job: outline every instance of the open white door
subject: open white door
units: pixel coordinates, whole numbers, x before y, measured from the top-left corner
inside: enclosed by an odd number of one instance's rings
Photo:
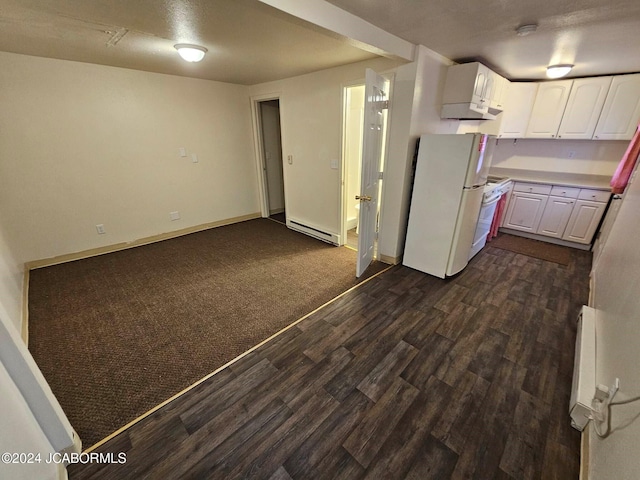
[[[358,226],[358,254],[356,270],[356,276],[360,277],[373,260],[378,206],[378,190],[379,172],[383,153],[382,148],[384,133],[384,119],[383,110],[388,108],[387,81],[371,69],[367,69],[365,77],[365,94],[361,181],[361,188],[360,195],[356,196],[360,203]]]

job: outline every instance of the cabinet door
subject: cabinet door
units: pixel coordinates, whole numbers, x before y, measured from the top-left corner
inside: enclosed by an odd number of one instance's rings
[[[597,228],[606,207],[605,203],[582,200],[577,200],[562,239],[584,244],[590,244],[593,236]]]
[[[540,194],[514,192],[511,196],[507,210],[506,221],[505,219],[504,227],[536,234],[548,197],[549,196]]]
[[[490,76],[491,72],[488,68],[481,64],[478,64],[478,66],[472,99],[472,103],[475,103],[479,106],[488,108],[490,101],[492,90],[493,92],[492,80]]]
[[[496,114],[502,112],[504,109],[504,103],[509,82],[508,80],[494,72],[490,70],[489,78],[491,94],[489,106],[490,112]]]
[[[551,237],[562,238],[573,209],[574,204],[576,200],[569,198],[553,196],[549,196],[538,228],[536,233]]]
[[[538,88],[538,83],[530,82],[510,82],[508,86],[505,97],[504,110],[501,115],[500,124],[498,135],[499,138],[524,138]]]
[[[596,77],[574,80],[570,95],[562,119],[558,133],[558,138],[571,139],[591,139],[593,135],[599,117],[608,91],[613,77]]]
[[[574,80],[563,80],[561,81],[556,81],[540,83],[525,136],[528,138],[555,138],[557,134],[570,92]]]
[[[634,133],[640,120],[640,74],[632,74],[630,75],[624,75],[614,76],[599,119],[594,134],[593,138],[601,140],[630,140]]]
[[[448,66],[446,81],[442,99],[442,104],[471,103],[488,109],[489,101],[484,99],[488,86],[487,81],[490,71],[487,67],[477,62]]]

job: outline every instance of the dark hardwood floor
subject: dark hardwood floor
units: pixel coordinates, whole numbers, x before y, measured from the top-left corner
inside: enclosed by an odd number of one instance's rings
[[[444,281],[398,265],[335,301],[99,447],[98,452],[127,452],[127,463],[74,465],[69,468],[70,479],[224,479],[243,478],[274,479],[578,479],[580,433],[571,429],[567,412],[571,385],[576,319],[580,306],[588,301],[589,252],[572,251],[572,262],[568,267],[490,247],[484,249],[458,277]]]

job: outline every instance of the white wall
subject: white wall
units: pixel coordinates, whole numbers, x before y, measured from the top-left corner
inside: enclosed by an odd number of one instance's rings
[[[31,479],[35,478],[50,479],[57,478],[62,469],[55,465],[46,464],[45,460],[51,452],[72,451],[79,452],[81,444],[50,388],[20,337],[17,330],[7,320],[7,312],[0,303],[0,413],[0,453],[9,452],[42,454],[42,464],[20,465],[0,463],[0,478]]]
[[[49,454],[53,453],[53,449],[36,421],[19,391],[4,366],[0,362],[0,412],[0,452],[31,453],[40,454],[42,463],[22,464],[16,464],[0,462],[0,478],[6,479],[25,480],[39,479],[44,480],[53,480],[58,478],[58,467],[54,464],[48,464],[44,461],[49,458]]]
[[[640,396],[640,251],[638,244],[640,233],[640,176],[625,191],[624,199],[593,274],[593,306],[596,310],[597,340],[596,380],[598,384],[612,385],[616,377],[620,378],[620,389],[614,400],[619,401]],[[590,423],[590,478],[594,480],[623,479],[640,479],[640,462],[638,458],[638,446],[640,442],[640,401],[629,404],[611,407],[611,423],[612,433],[604,440],[599,438]]]
[[[4,53],[0,53],[0,177],[4,180],[0,193],[0,217],[6,241],[16,262],[20,263],[137,239],[206,223],[258,212],[256,165],[253,156],[248,87],[104,66]],[[199,163],[177,156],[180,146],[197,155]],[[171,222],[168,214],[179,210],[182,219]],[[97,235],[95,224],[104,224],[107,234]]]
[[[37,365],[15,329],[6,320],[6,312],[0,307],[0,363],[6,370],[29,407],[33,416],[54,450],[59,451],[69,448],[75,444],[79,447],[71,425]],[[0,437],[4,440],[8,432],[0,430]]]
[[[254,96],[272,94],[279,96],[282,133],[283,158],[293,155],[293,164],[284,164],[284,176],[287,212],[287,217],[296,219],[327,232],[340,234],[341,182],[341,167],[332,170],[330,161],[342,159],[343,87],[364,80],[364,70],[368,67],[380,72],[393,68],[399,62],[381,58],[375,60],[357,63],[278,81],[261,84],[250,87],[250,94]]]
[[[0,311],[6,312],[5,317],[12,325],[18,333],[22,331],[22,292],[24,276],[24,267],[16,259],[5,239],[4,224],[0,215]]]
[[[293,155],[293,165],[285,163],[284,174],[288,216],[325,231],[339,234],[341,188],[340,181],[340,169],[331,169],[331,159],[342,159],[342,91],[345,86],[364,81],[364,69],[369,68],[393,77],[390,117],[380,225],[379,252],[385,257],[398,260],[403,251],[411,183],[411,163],[416,140],[422,133],[454,133],[477,129],[477,121],[471,125],[455,120],[441,120],[439,115],[441,98],[447,66],[452,62],[420,45],[417,49],[416,61],[398,66],[398,62],[380,59],[339,67],[289,79],[252,86],[251,95],[276,95],[280,97],[283,149],[283,156]]]
[[[627,141],[556,140],[529,139],[499,139],[493,156],[492,167],[513,170],[517,176],[517,171],[530,172],[554,172],[598,177],[602,176],[610,178],[628,145]]]
[[[415,62],[396,68],[392,98],[392,110],[389,123],[388,159],[384,175],[384,195],[381,216],[381,231],[379,241],[379,250],[382,255],[399,260],[404,248],[412,179],[412,163],[416,142],[419,136],[426,133],[457,133],[461,122],[454,120],[440,120],[441,99],[447,67],[452,62],[422,46],[418,46]]]

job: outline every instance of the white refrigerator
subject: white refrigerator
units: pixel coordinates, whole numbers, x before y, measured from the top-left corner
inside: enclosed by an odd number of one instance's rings
[[[457,274],[467,265],[483,198],[483,188],[486,183],[495,139],[487,135],[476,134],[429,134],[421,136],[418,151],[403,262],[407,266],[441,278]]]

